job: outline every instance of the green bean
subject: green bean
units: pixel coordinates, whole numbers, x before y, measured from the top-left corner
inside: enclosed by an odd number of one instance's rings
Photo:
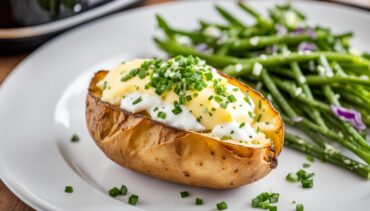
[[[229,23],[238,27],[245,28],[245,25],[232,15],[227,11],[218,5],[215,6],[215,7],[218,13],[229,22]]]

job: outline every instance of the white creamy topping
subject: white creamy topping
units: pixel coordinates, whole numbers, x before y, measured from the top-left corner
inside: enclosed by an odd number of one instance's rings
[[[121,101],[121,108],[133,113],[134,113],[146,110],[150,115],[152,119],[159,121],[177,128],[180,128],[185,130],[200,131],[204,130],[204,127],[199,123],[198,123],[196,119],[185,106],[181,105],[182,112],[176,115],[171,111],[175,108],[173,104],[163,103],[158,96],[153,96],[136,92],[130,94],[125,96]],[[157,114],[161,112],[164,113],[166,117],[162,118]]]
[[[221,138],[224,137],[229,137],[233,140],[240,141],[249,141],[256,137],[257,135],[254,129],[248,124],[242,125],[235,122],[228,122],[230,123],[225,123],[216,125],[211,132],[211,135],[217,137]]]

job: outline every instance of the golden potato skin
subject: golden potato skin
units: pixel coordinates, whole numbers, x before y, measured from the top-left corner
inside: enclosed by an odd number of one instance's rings
[[[101,91],[95,84],[103,79],[107,73],[106,71],[99,71],[90,82],[86,103],[86,118],[88,130],[96,143],[108,157],[123,167],[155,177],[174,182],[188,185],[218,189],[235,188],[255,181],[263,177],[278,165],[276,159],[282,149],[284,125],[278,114],[266,99],[252,89],[229,77],[231,83],[238,85],[244,91],[248,90],[249,94],[253,94],[252,98],[257,97],[261,99],[273,118],[277,118],[277,129],[266,135],[274,142],[274,146],[259,148],[250,148],[216,140],[196,132],[180,130],[150,119],[143,114],[132,114],[121,109],[117,106],[111,105],[100,100]]]

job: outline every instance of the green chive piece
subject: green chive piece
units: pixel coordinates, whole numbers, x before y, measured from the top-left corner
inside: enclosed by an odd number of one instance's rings
[[[74,191],[72,186],[65,186],[65,188],[64,192],[68,193],[72,193]]]
[[[112,197],[118,197],[116,196],[121,195],[121,190],[116,187],[113,188],[109,190],[109,195]]]
[[[297,204],[296,207],[296,211],[304,211],[304,207],[303,204]]]
[[[142,99],[143,98],[139,97],[131,103],[133,104],[131,105],[135,105],[142,101]]]
[[[237,101],[234,95],[230,95],[227,97],[230,102],[232,102],[232,103]]]
[[[243,128],[245,125],[244,121],[243,124],[242,122],[239,126],[239,128]]]
[[[249,117],[253,119],[254,117],[253,113],[250,111],[248,113]]]
[[[249,96],[245,96],[247,97],[244,97],[244,99],[250,106],[251,104]]]
[[[280,194],[278,193],[271,193],[265,192],[260,194],[257,197],[253,198],[251,202],[251,206],[254,208],[271,209],[273,210],[278,208],[270,208],[275,206],[271,206],[271,204],[278,202]]]
[[[251,200],[253,201],[251,203],[253,208],[259,208],[260,199],[257,197]]]
[[[190,193],[187,191],[184,191],[180,192],[181,199],[182,198],[184,198],[190,196]]]
[[[308,163],[303,163],[303,168],[309,168],[310,166],[310,164]]]
[[[161,111],[157,113],[157,117],[163,119],[167,118],[166,117],[166,113]]]
[[[312,156],[307,156],[306,159],[310,162],[314,162],[314,157]]]
[[[286,180],[289,182],[293,183],[298,181],[299,179],[297,175],[292,173],[290,173],[286,176]]]
[[[220,106],[225,109],[227,108],[228,104],[228,103],[223,102],[219,104],[221,105]]]
[[[258,114],[256,120],[256,122],[260,122],[261,118],[262,118],[262,114]]]
[[[266,201],[262,202],[259,203],[259,207],[263,209],[268,209],[270,207],[270,203],[267,199]]]
[[[272,193],[271,192],[270,197],[269,199],[270,203],[274,203],[278,202],[280,194],[278,193]]]
[[[121,193],[121,195],[126,195],[128,191],[128,190],[127,186],[123,185],[122,185],[120,189]]]
[[[226,210],[228,207],[226,203],[227,202],[222,201],[222,202],[216,204],[217,209],[220,210]]]
[[[198,196],[195,200],[195,205],[202,205],[203,203],[203,199],[199,198]]]
[[[277,211],[277,209],[278,211],[277,206],[270,206],[269,209],[269,211]]]
[[[302,187],[305,189],[308,189],[313,187],[313,180],[311,179],[307,179],[305,180],[301,180]]]
[[[105,81],[103,83],[103,90],[104,90],[108,88],[108,83],[109,82]]]
[[[131,195],[130,196],[128,200],[128,203],[131,205],[136,205],[138,203],[139,199],[138,195],[133,195],[135,194]]]
[[[178,106],[177,106],[172,110],[172,114],[173,113],[176,115],[182,112],[182,109]]]
[[[78,135],[74,134],[72,135],[74,136],[72,136],[70,141],[74,143],[80,141],[80,139]]]

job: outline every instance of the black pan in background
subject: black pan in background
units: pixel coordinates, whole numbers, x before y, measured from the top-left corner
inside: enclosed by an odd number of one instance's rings
[[[142,4],[145,0],[25,0],[0,0],[0,55],[8,55],[32,50],[39,46],[53,37],[63,32],[80,25],[97,19],[113,13],[138,6]]]

